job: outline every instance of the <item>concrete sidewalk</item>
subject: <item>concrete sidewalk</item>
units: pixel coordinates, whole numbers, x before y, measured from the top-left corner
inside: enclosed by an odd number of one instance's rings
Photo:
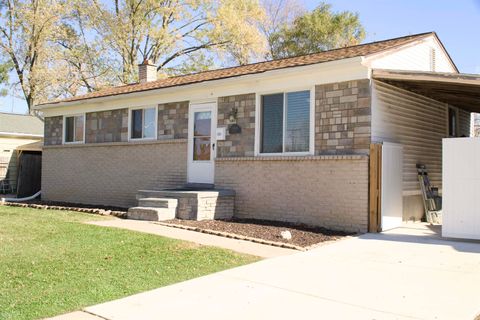
[[[473,319],[480,311],[480,244],[441,240],[425,225],[412,225],[382,234],[369,234],[341,241],[306,252],[264,260],[256,263],[139,294],[122,299],[86,308],[88,312],[110,320],[153,319],[291,319],[306,318],[337,319]]]
[[[148,233],[197,243],[203,245],[219,247],[242,253],[248,254],[264,258],[268,258],[299,253],[300,251],[251,242],[252,241],[239,240],[187,230],[164,226],[146,221],[117,219],[88,222],[90,224],[101,226],[119,228]]]
[[[77,311],[61,315],[54,317],[46,319],[44,320],[103,320],[106,318],[102,318],[88,313],[83,311]]]

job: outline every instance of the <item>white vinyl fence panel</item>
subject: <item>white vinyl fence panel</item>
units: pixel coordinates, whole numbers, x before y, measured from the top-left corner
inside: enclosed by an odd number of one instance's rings
[[[443,140],[443,202],[442,211],[443,217],[442,236],[447,237],[473,239],[480,239],[480,138],[452,138]]]
[[[382,167],[381,190],[381,229],[383,231],[401,226],[402,222],[403,208],[403,198],[402,194],[403,184],[403,145],[384,142],[382,148]]]

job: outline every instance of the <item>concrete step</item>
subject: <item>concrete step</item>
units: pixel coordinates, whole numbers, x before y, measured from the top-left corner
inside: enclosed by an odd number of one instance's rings
[[[178,200],[173,198],[152,198],[148,197],[146,198],[140,198],[138,201],[139,207],[145,207],[164,208],[176,208],[178,204]]]
[[[142,220],[155,221],[160,221],[174,219],[176,215],[176,207],[172,208],[145,207],[133,207],[128,209],[127,216],[128,219]]]

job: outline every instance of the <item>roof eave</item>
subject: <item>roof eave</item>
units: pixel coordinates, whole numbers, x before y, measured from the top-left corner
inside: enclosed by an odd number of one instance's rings
[[[171,90],[176,90],[179,88],[192,88],[204,86],[211,86],[213,81],[216,84],[226,83],[243,79],[251,79],[260,78],[268,75],[272,75],[277,73],[294,72],[301,68],[311,68],[312,66],[325,65],[331,65],[357,62],[362,63],[365,56],[357,56],[355,57],[347,58],[296,66],[293,66],[244,75],[227,77],[218,79],[207,80],[195,83],[158,88],[149,89],[135,92],[111,95],[100,97],[96,97],[79,100],[63,102],[55,102],[38,105],[33,107],[34,110],[43,110],[55,108],[70,107],[82,105],[82,104],[97,103],[120,99],[127,97],[129,98],[151,94],[156,94],[159,92],[168,92]]]
[[[447,81],[445,80],[455,81],[459,83],[468,84],[480,84],[480,74],[453,73],[441,72],[416,71],[404,70],[376,69],[372,69],[372,77],[378,79],[401,80],[425,80],[437,82]]]
[[[7,132],[0,132],[0,137],[8,137],[27,138],[43,138],[43,134],[35,134],[25,133]]]

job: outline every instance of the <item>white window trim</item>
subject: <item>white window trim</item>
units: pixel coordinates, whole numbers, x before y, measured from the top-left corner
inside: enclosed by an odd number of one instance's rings
[[[128,141],[140,141],[157,140],[158,138],[158,105],[149,105],[145,106],[129,107],[128,114]],[[138,138],[133,138],[131,137],[132,113],[133,110],[139,110],[152,109],[150,108],[154,108],[155,112],[155,124],[154,137]],[[142,135],[143,137],[143,132],[144,122],[142,125]],[[142,117],[142,121],[144,121],[146,117]]]
[[[63,115],[62,130],[62,143],[65,144],[83,144],[85,143],[86,129],[86,113],[78,113],[74,114],[69,114]],[[66,136],[66,118],[71,117],[76,117],[79,116],[83,116],[84,121],[83,122],[83,134],[82,141],[76,141],[68,142],[65,140]],[[74,138],[75,136],[75,124],[74,126]]]
[[[301,156],[314,155],[315,150],[315,86],[311,87],[300,87],[292,88],[292,87],[269,91],[261,92],[256,92],[255,115],[255,137],[254,156]],[[285,134],[283,134],[282,149],[282,153],[261,153],[261,120],[261,97],[264,95],[284,93],[284,103],[283,110],[284,114],[283,121],[283,130],[285,130],[285,123],[286,119],[285,114],[285,93],[298,92],[299,91],[310,91],[310,120],[309,151],[303,152],[284,152],[285,144]]]

